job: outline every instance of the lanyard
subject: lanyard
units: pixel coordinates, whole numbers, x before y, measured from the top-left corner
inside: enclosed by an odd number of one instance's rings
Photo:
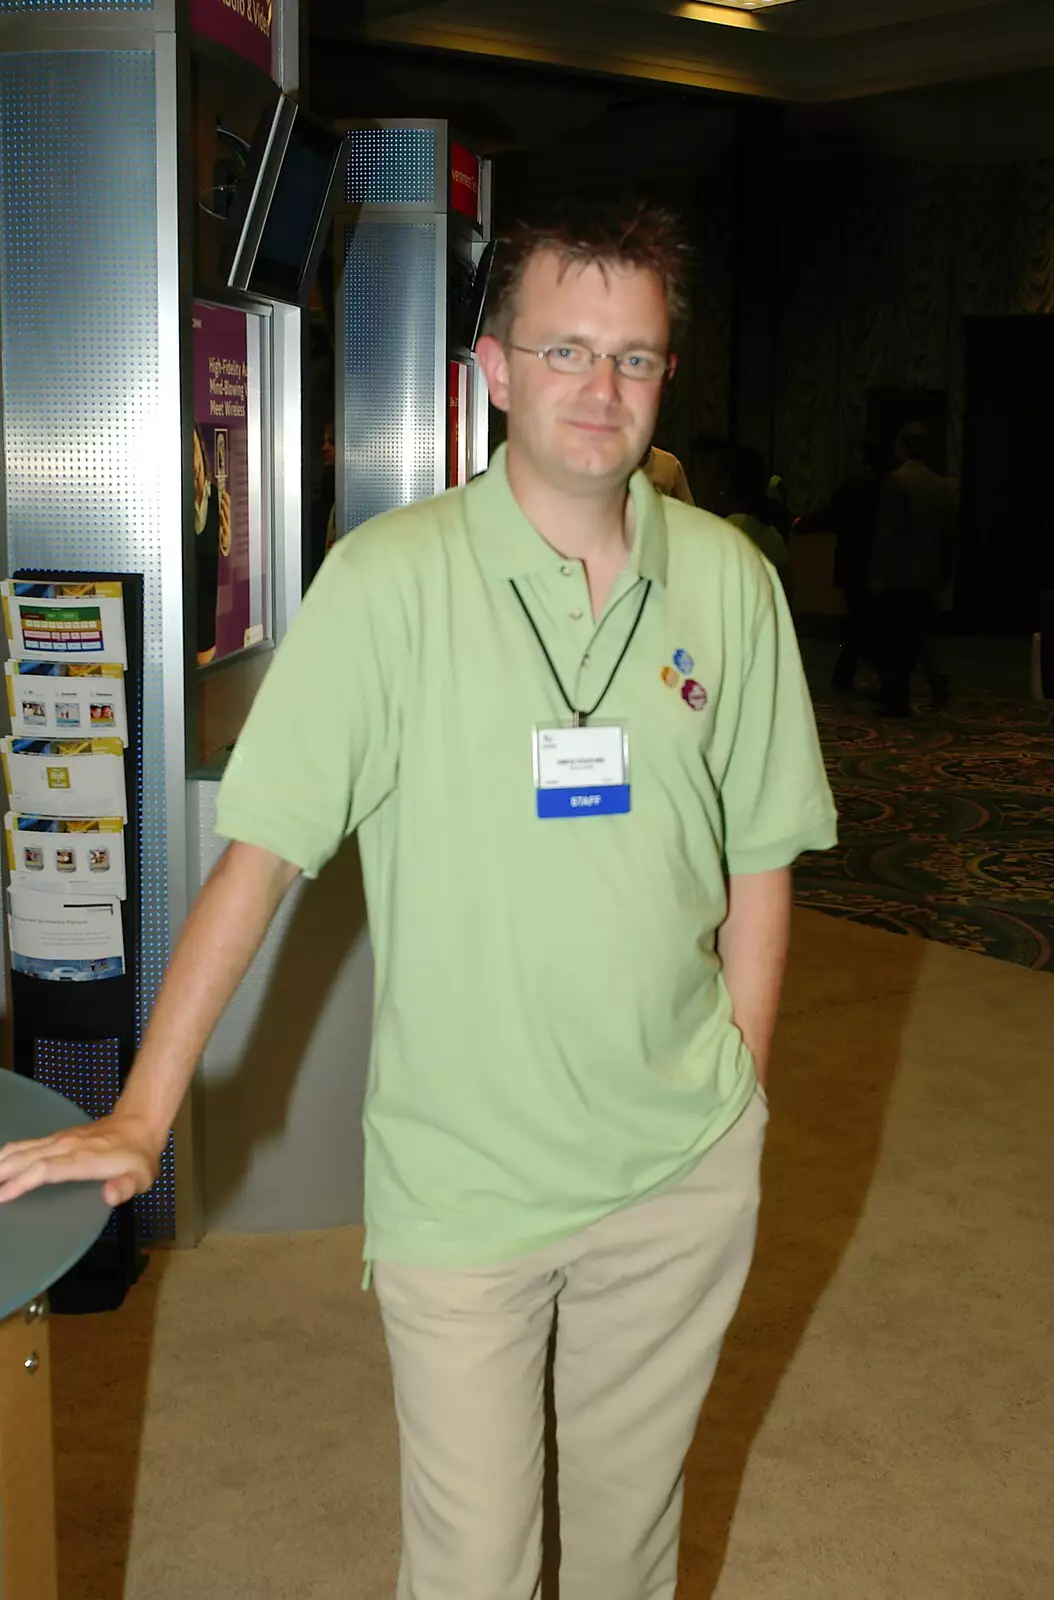
[[[572,714],[574,727],[584,727],[600,708],[612,685],[637,631],[647,603],[651,588],[651,579],[646,580],[643,596],[627,638],[604,687],[592,708],[583,711],[575,707],[568,695],[535,621],[514,579],[510,579],[510,584],[540,647],[550,671],[568,711]]]

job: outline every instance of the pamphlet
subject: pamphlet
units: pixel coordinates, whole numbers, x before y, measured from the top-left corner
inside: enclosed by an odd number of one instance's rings
[[[113,897],[80,895],[64,897],[12,884],[9,890],[9,933],[13,970],[46,981],[96,981],[125,974],[123,936],[120,902]]]
[[[89,665],[19,660],[5,662],[7,696],[13,734],[29,738],[68,738],[76,735],[113,736],[128,744],[128,728],[123,667],[112,663]]]
[[[64,820],[8,813],[5,818],[7,858],[12,881],[24,887],[59,894],[113,895],[123,900],[127,894],[123,823],[120,818]]]
[[[0,585],[6,630],[12,657],[48,661],[88,661],[114,663],[126,668],[128,664],[121,583],[104,581],[72,583],[29,582],[7,578]]]
[[[10,807],[17,813],[56,818],[118,817],[127,822],[123,751],[120,739],[47,740],[5,737],[0,743],[0,751]]]

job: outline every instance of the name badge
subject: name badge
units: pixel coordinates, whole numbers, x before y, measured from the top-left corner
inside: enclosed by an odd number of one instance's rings
[[[628,779],[628,737],[622,724],[600,723],[583,727],[563,726],[541,726],[536,728],[534,738],[534,770],[537,816],[546,819],[622,814],[630,812],[630,787]]]

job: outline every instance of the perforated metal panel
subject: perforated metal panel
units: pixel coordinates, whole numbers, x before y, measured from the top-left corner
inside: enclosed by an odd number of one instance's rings
[[[436,486],[436,452],[446,444],[436,438],[436,220],[402,221],[366,217],[344,235],[344,526],[346,530],[377,514],[434,494]]]
[[[106,1115],[112,1110],[120,1091],[120,1043],[115,1039],[87,1042],[42,1038],[35,1040],[33,1078],[75,1103],[92,1119]],[[144,1238],[167,1237],[170,1231],[168,1216],[169,1207],[163,1189],[160,1185],[147,1195],[139,1197],[136,1203],[140,1234]],[[167,1163],[171,1163],[172,1142],[170,1138],[165,1157]],[[112,1220],[107,1231],[114,1230]]]
[[[164,776],[159,459],[178,444],[160,437],[159,421],[154,62],[143,52],[51,52],[0,57],[0,292],[9,567],[142,572],[144,579],[145,641],[143,766],[139,775],[142,833],[142,866],[140,1022],[152,1003],[168,957],[168,894]],[[174,1183],[170,1151],[157,1189],[141,1210],[144,1231],[167,1236],[174,1228]]]
[[[75,1103],[92,1119],[109,1114],[120,1092],[120,1049],[118,1040],[107,1040],[85,1043],[63,1040],[39,1038],[35,1041],[33,1078]],[[115,1217],[111,1216],[105,1231],[111,1236],[115,1231]]]
[[[116,1039],[87,1042],[40,1038],[35,1041],[33,1072],[35,1079],[74,1102],[91,1118],[107,1115],[112,1110],[120,1091],[120,1044]]]
[[[350,204],[434,204],[436,200],[436,133],[432,128],[381,128],[353,131],[349,137],[350,152],[346,184],[346,198]]]

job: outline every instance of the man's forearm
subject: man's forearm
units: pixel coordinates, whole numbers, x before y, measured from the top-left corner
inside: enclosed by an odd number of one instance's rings
[[[222,856],[191,910],[171,960],[136,1061],[116,1109],[142,1120],[159,1145],[163,1145],[207,1040],[246,971],[298,869],[254,846],[235,843]]]
[[[756,1061],[759,1076],[764,1083],[777,1014],[789,942],[791,898],[791,872],[788,868],[764,873],[731,877],[728,886],[729,912],[718,934],[718,952],[721,958],[724,979],[732,1000],[733,1017]]]
[[[141,1049],[118,1104],[110,1115],[43,1138],[12,1142],[0,1147],[0,1204],[9,1203],[40,1186],[70,1181],[101,1182],[104,1201],[114,1207],[147,1190],[154,1180],[168,1134],[207,1039],[253,957],[297,869],[269,852],[236,843],[224,855],[195,903],[171,961]]]

